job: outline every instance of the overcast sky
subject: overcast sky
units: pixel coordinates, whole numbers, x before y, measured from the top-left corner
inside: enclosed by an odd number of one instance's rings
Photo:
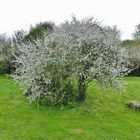
[[[73,13],[76,17],[80,19],[86,17],[92,16],[102,22],[103,25],[117,25],[118,27],[122,32],[122,39],[130,39],[133,32],[134,32],[135,26],[136,25],[140,22],[140,0],[0,0],[0,33],[4,33],[5,32],[8,34],[12,34],[14,30],[24,29],[28,29],[31,23],[33,25],[41,21],[53,21],[58,24],[66,20],[66,19],[70,20]]]

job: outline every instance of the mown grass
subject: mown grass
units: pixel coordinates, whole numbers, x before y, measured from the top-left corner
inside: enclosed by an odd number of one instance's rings
[[[97,84],[93,83],[89,86],[87,93],[88,93],[88,98],[84,103],[80,104],[73,108],[69,108],[67,107],[63,109],[50,107],[44,107],[42,106],[38,108],[36,104],[30,104],[22,94],[22,92],[18,86],[13,81],[13,80],[7,77],[1,76],[0,79],[0,140],[140,140],[140,111],[134,111],[127,108],[126,104],[132,100],[136,100],[140,101],[140,77],[128,77],[124,79],[128,82],[128,85],[125,92],[121,92],[108,89],[104,90],[100,88]]]

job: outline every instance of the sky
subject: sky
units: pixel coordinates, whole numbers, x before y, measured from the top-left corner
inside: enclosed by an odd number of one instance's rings
[[[47,21],[52,21],[56,23],[57,24],[64,22],[66,20],[71,20],[72,15],[74,15],[79,19],[81,19],[85,17],[93,17],[99,21],[100,21],[102,25],[107,25],[111,26],[116,25],[121,31],[122,35],[122,39],[131,39],[133,31],[134,33],[135,27],[135,26],[140,23],[140,0],[0,0],[0,34],[5,33],[9,35],[13,34],[15,32],[14,31],[22,29],[27,30],[29,29],[30,25],[34,25],[37,23]]]

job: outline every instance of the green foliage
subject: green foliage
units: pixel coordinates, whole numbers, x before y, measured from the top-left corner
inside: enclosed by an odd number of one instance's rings
[[[61,106],[65,105],[74,106],[76,104],[77,100],[76,100],[79,96],[79,94],[80,93],[76,92],[76,88],[78,87],[74,87],[74,85],[72,79],[61,79],[61,77],[56,79],[55,80],[53,76],[52,82],[49,88],[50,90],[49,89],[49,93],[48,97],[47,95],[45,96],[40,100],[39,101],[40,104],[44,104],[49,106],[52,105],[61,105]]]
[[[10,72],[12,68],[12,64],[10,62],[12,55],[11,41],[10,38],[8,38],[5,34],[1,34],[3,35],[0,35],[0,74],[3,74],[10,73]]]
[[[34,42],[39,39],[40,40],[44,39],[44,37],[52,32],[54,24],[53,26],[53,23],[45,22],[41,22],[37,24],[36,23],[35,27],[31,26],[29,33],[26,35],[25,36],[23,42]]]
[[[7,61],[0,61],[0,75],[5,74],[6,74],[10,73],[11,69],[10,67],[10,63]]]
[[[122,47],[133,46],[140,46],[140,40],[125,40],[121,41],[121,43]]]
[[[121,42],[122,47],[126,47],[129,53],[129,59],[131,63],[130,67],[133,69],[130,74],[131,75],[136,75],[140,76],[140,40],[125,40]]]
[[[2,74],[6,73],[5,71],[6,69],[6,65],[5,67],[6,63],[2,61],[1,63],[0,61],[0,74]]]
[[[45,37],[46,36],[52,32],[53,30],[54,24],[50,22],[41,22],[37,24],[33,27],[32,25],[29,30],[30,31],[26,31],[22,29],[20,30],[15,31],[13,36],[12,37],[12,41],[15,47],[16,46],[23,44],[21,43],[27,44],[32,43],[36,43],[37,40],[43,40]]]
[[[140,130],[139,132],[140,124],[140,112],[131,110],[127,108],[126,104],[133,100],[138,100],[140,103],[140,77],[129,77],[125,78],[128,84],[125,92],[121,93],[119,91],[115,91],[111,89],[103,89],[95,83],[91,83],[87,91],[88,96],[86,102],[80,104],[73,108],[66,107],[62,108],[47,107],[41,106],[37,109],[36,104],[28,104],[25,98],[21,93],[22,92],[12,79],[5,77],[0,77],[0,139],[3,140],[65,140],[67,139],[78,140],[133,140],[140,139]]]

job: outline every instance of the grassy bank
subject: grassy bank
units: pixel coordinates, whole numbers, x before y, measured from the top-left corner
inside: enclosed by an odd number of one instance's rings
[[[20,89],[10,78],[4,77],[0,77],[0,140],[140,140],[140,111],[134,111],[127,108],[126,105],[129,101],[134,100],[140,101],[140,77],[128,77],[124,79],[128,82],[128,84],[125,92],[121,92],[112,90],[104,90],[94,83],[89,86],[88,91],[88,97],[85,103],[78,105],[74,108],[66,108],[62,109],[49,107],[43,107],[37,108],[37,104],[30,104],[22,94]]]

